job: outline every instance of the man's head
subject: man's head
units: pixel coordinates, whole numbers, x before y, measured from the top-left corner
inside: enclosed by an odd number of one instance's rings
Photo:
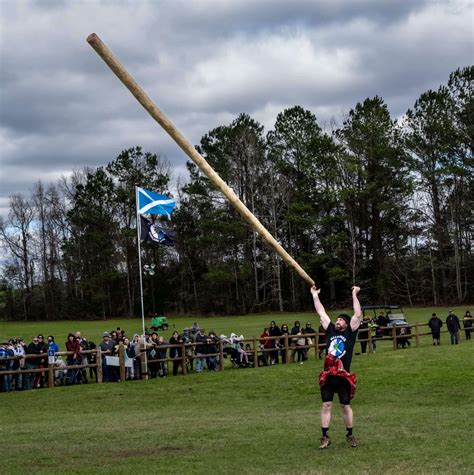
[[[75,333],[75,337],[80,340],[81,338],[81,333],[82,332],[78,331]]]
[[[335,327],[337,331],[344,331],[349,326],[350,322],[350,316],[346,314],[340,314],[337,318],[335,323]]]
[[[110,337],[110,333],[108,332],[104,332],[103,335],[103,339],[106,341],[108,341]]]

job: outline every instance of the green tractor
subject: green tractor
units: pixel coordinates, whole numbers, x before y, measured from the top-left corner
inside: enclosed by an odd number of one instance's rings
[[[164,316],[154,316],[151,321],[151,327],[150,327],[152,331],[162,330],[165,331],[167,330],[169,325],[168,324],[167,318]]]

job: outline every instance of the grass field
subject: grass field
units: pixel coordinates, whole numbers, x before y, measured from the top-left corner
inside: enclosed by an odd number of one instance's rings
[[[242,473],[246,474],[433,473],[473,473],[474,455],[472,450],[474,385],[474,343],[462,340],[459,346],[448,345],[447,336],[442,334],[442,346],[431,347],[429,337],[421,338],[422,346],[393,352],[388,341],[376,354],[354,357],[352,368],[359,375],[359,387],[354,402],[355,432],[361,446],[353,450],[346,445],[341,415],[336,406],[330,432],[333,443],[327,451],[318,451],[320,395],[315,381],[322,363],[312,358],[303,364],[281,365],[255,369],[238,369],[153,380],[111,384],[74,386],[15,393],[0,394],[0,423],[3,435],[0,447],[0,473],[142,473]],[[110,322],[61,322],[35,325],[0,323],[2,336],[22,333],[25,337],[39,331],[63,336],[70,330],[78,329],[91,338],[98,338],[103,330],[120,326],[130,333],[141,326],[138,320]],[[200,319],[200,325],[225,333],[231,331],[248,336],[259,334],[262,325],[272,318],[290,324],[296,319],[317,321],[313,314]],[[432,309],[424,309],[408,315],[409,322],[426,321]],[[193,320],[176,320],[177,327],[189,325]]]

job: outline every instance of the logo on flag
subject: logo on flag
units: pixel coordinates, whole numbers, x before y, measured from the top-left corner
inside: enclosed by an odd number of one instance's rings
[[[147,213],[161,215],[166,215],[169,219],[171,215],[176,205],[174,200],[168,197],[159,194],[139,187],[138,190],[138,213],[143,214]]]
[[[146,219],[142,216],[140,216],[141,223],[140,230],[141,228],[141,233],[140,237],[142,241],[156,243],[161,244],[167,246],[174,246],[174,242],[176,238],[176,232],[173,230],[162,226],[158,223],[153,223]]]

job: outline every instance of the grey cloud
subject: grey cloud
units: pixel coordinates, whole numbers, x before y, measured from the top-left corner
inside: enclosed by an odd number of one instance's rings
[[[403,114],[423,90],[438,87],[456,67],[466,65],[472,58],[472,26],[469,21],[469,5],[464,1],[396,1],[362,0],[351,2],[339,0],[276,1],[272,0],[225,2],[217,0],[140,2],[124,1],[73,2],[40,1],[32,2],[3,1],[1,10],[0,83],[0,140],[1,152],[0,205],[11,192],[26,192],[39,177],[46,180],[79,167],[104,165],[115,158],[122,149],[138,145],[147,150],[167,156],[178,174],[183,175],[185,156],[129,94],[85,41],[89,33],[96,31],[149,94],[192,143],[197,144],[201,136],[216,126],[229,123],[241,112],[249,113],[269,129],[280,111],[295,104],[311,109],[322,123],[338,119],[358,102],[377,94],[383,97],[396,117]]]

